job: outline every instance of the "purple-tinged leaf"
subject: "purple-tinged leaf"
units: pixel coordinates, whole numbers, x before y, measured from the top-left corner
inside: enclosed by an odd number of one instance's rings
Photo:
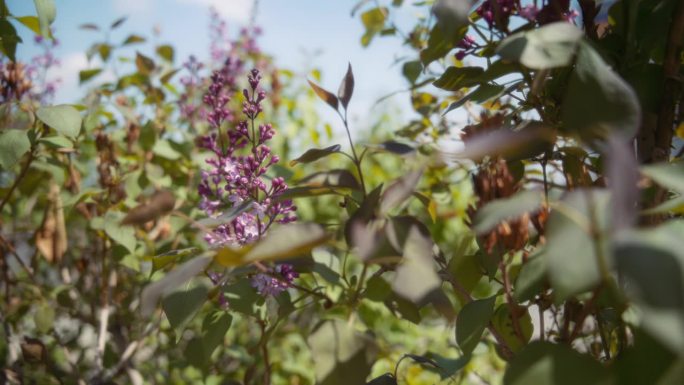
[[[148,202],[137,206],[130,210],[120,223],[123,225],[140,225],[156,219],[170,212],[175,207],[175,197],[170,191],[162,190],[155,193]]]
[[[446,159],[470,159],[478,161],[487,156],[502,156],[508,160],[523,159],[527,159],[543,152],[552,144],[555,139],[555,132],[550,128],[536,122],[533,122],[526,128],[516,131],[505,128],[476,136],[468,140],[463,150],[455,153],[450,153],[444,152],[443,155]]]
[[[309,84],[316,94],[331,107],[336,110],[338,110],[338,106],[339,102],[337,97],[335,95],[319,86],[313,82],[309,80],[307,80]]]
[[[91,23],[87,23],[79,26],[79,29],[97,31],[101,30],[100,29],[97,25]]]
[[[111,24],[110,29],[115,29],[122,25],[127,19],[127,17],[125,16],[116,20]]]
[[[338,144],[321,149],[316,148],[307,150],[305,153],[290,162],[290,166],[294,166],[299,163],[310,163],[327,156],[339,152],[341,146]]]
[[[152,314],[160,298],[164,295],[169,293],[183,284],[204,270],[211,263],[213,259],[207,256],[202,256],[191,259],[172,271],[163,278],[147,286],[143,291],[141,295],[140,309],[143,316],[148,316]]]
[[[346,110],[350,101],[351,100],[354,88],[354,78],[351,65],[349,63],[347,72],[345,76],[340,85],[338,92],[338,98],[342,105]]]
[[[398,180],[387,188],[383,194],[380,204],[380,210],[382,213],[386,213],[393,208],[398,206],[410,197],[411,197],[422,175],[423,170],[419,169],[408,174]]]

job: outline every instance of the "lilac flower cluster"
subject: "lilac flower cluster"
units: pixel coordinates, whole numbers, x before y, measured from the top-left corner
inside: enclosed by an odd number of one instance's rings
[[[198,61],[194,55],[191,55],[185,63],[183,63],[183,67],[188,73],[188,75],[181,77],[180,81],[184,88],[185,92],[180,97],[178,102],[180,114],[182,119],[186,120],[193,126],[197,118],[203,118],[203,111],[200,106],[195,101],[195,95],[202,85],[202,79],[200,73],[204,66],[202,62]]]
[[[221,131],[222,124],[233,117],[226,106],[230,98],[225,91],[226,77],[218,70],[212,75],[209,90],[203,99],[208,108],[207,120],[214,131],[200,140],[200,146],[213,152],[215,156],[207,160],[210,169],[202,172],[199,193],[202,199],[200,206],[209,216],[218,216],[227,209],[246,202],[252,202],[251,208],[239,215],[230,222],[219,226],[206,236],[206,240],[212,245],[243,245],[254,241],[264,234],[273,223],[286,223],[296,220],[294,213],[296,209],[291,200],[280,200],[276,199],[289,188],[282,178],[277,177],[268,181],[266,175],[268,168],[279,161],[279,157],[273,153],[266,143],[274,136],[275,131],[270,124],[262,124],[256,127],[255,121],[262,111],[262,102],[266,97],[265,92],[258,90],[261,77],[258,70],[254,69],[248,77],[250,88],[242,91],[245,98],[242,111],[247,119],[241,121],[231,130],[226,130],[225,135]]]
[[[27,68],[27,75],[33,81],[34,89],[31,96],[42,104],[49,104],[52,100],[61,81],[59,78],[51,78],[49,75],[50,70],[61,65],[60,61],[54,55],[54,49],[60,45],[58,39],[46,39],[38,35],[34,37],[34,42],[42,49],[42,53],[32,58],[31,64]]]
[[[292,286],[292,283],[299,275],[290,264],[281,264],[272,269],[267,273],[260,273],[254,276],[252,282],[252,286],[255,287],[259,294],[263,296],[275,296],[279,294],[283,291]]]
[[[476,9],[476,13],[486,21],[490,28],[498,22],[502,25],[507,25],[510,17],[517,8],[517,0],[496,0],[494,1],[486,0]]]
[[[520,0],[486,0],[476,9],[476,13],[487,22],[490,28],[495,25],[501,28],[505,28],[508,24],[509,19],[513,15],[517,15],[531,22],[536,22],[542,24],[546,24],[555,21],[563,20],[567,22],[574,23],[576,17],[580,14],[574,9],[570,9],[570,0],[563,0],[558,2],[542,1],[542,7],[537,7],[537,1],[523,6]]]
[[[455,55],[457,60],[463,60],[465,56],[474,52],[478,48],[475,39],[471,35],[467,35],[458,43],[457,47],[460,48]]]
[[[202,171],[198,191],[201,198],[200,206],[210,217],[218,217],[227,210],[246,203],[250,204],[249,208],[230,221],[215,228],[204,237],[211,246],[241,246],[258,240],[273,223],[287,223],[296,220],[295,212],[296,208],[291,201],[278,199],[288,188],[283,178],[275,177],[269,181],[266,175],[269,167],[277,163],[280,157],[273,153],[266,143],[276,134],[271,124],[256,125],[255,121],[263,111],[262,103],[266,97],[265,92],[259,89],[261,74],[254,68],[248,76],[249,88],[243,90],[244,99],[242,112],[246,118],[238,123],[231,129],[222,130],[224,123],[232,121],[233,117],[227,105],[230,100],[227,74],[220,70],[212,74],[209,88],[203,99],[207,109],[206,119],[212,129],[210,134],[199,138],[199,146],[212,152],[214,156],[207,160],[208,170]],[[285,289],[297,275],[289,265],[278,265],[271,272],[256,274],[253,284],[262,295],[276,294]]]

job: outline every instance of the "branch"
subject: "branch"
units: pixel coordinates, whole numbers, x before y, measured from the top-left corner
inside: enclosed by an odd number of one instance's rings
[[[656,152],[653,156],[653,161],[665,161],[669,160],[675,116],[675,106],[678,94],[681,90],[681,79],[679,79],[680,55],[684,41],[684,1],[679,1],[673,17],[668,37],[663,65],[664,75],[664,80],[663,95],[655,134]]]

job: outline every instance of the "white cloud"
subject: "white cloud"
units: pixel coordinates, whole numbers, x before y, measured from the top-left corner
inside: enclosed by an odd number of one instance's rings
[[[73,103],[78,102],[84,95],[85,88],[81,88],[79,80],[79,72],[86,69],[93,68],[98,68],[103,64],[98,60],[89,64],[85,54],[81,52],[72,52],[66,54],[60,58],[60,65],[52,68],[47,72],[47,80],[59,80],[55,98],[55,103]],[[107,68],[88,84],[90,86],[106,82],[111,82],[116,80],[114,73]]]
[[[207,8],[214,7],[222,17],[234,21],[245,22],[249,20],[254,4],[254,0],[176,0],[182,3],[191,4]]]
[[[155,0],[113,0],[114,9],[121,14],[128,14],[126,15],[144,13],[152,10],[155,2]]]
[[[56,102],[61,102],[72,103],[76,101],[79,96],[79,72],[89,67],[85,54],[81,52],[73,52],[63,55],[60,59],[60,66],[51,68],[46,76],[51,80],[60,79],[56,94]]]

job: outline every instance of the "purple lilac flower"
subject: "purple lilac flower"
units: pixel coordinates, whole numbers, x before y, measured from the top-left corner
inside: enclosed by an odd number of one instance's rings
[[[263,296],[276,296],[288,288],[291,287],[292,283],[299,275],[290,264],[281,264],[272,269],[267,273],[260,273],[254,276],[252,280],[252,286]]]
[[[26,68],[26,73],[34,86],[31,93],[31,97],[43,104],[49,104],[54,97],[57,89],[62,80],[58,78],[50,78],[49,73],[52,68],[59,67],[61,64],[58,58],[54,55],[54,49],[60,45],[58,39],[46,39],[41,36],[36,36],[33,41],[42,49],[42,53],[33,57],[30,64]]]
[[[574,9],[572,9],[562,15],[562,19],[567,22],[571,23],[575,23],[575,20],[579,15],[578,11]]]
[[[539,10],[536,5],[532,4],[531,4],[524,6],[519,10],[518,14],[523,18],[531,22],[537,21],[536,20],[537,15],[539,12]]]
[[[209,216],[216,217],[232,207],[247,202],[252,202],[251,208],[231,221],[219,226],[206,235],[205,239],[212,246],[234,245],[238,246],[253,242],[260,238],[273,223],[286,223],[296,220],[294,213],[296,209],[291,200],[280,200],[276,199],[289,188],[282,178],[276,177],[269,180],[266,176],[268,168],[279,161],[279,157],[273,153],[266,143],[276,134],[271,124],[256,125],[256,120],[263,110],[261,103],[266,99],[266,93],[258,88],[261,76],[255,68],[248,77],[249,89],[243,89],[244,100],[242,111],[246,118],[238,123],[233,128],[222,131],[223,123],[231,120],[231,114],[226,105],[230,99],[225,91],[227,79],[221,71],[215,71],[211,77],[211,84],[203,100],[208,109],[207,119],[213,132],[200,138],[199,145],[203,148],[213,152],[214,156],[206,161],[210,168],[201,173],[201,181],[198,188],[201,199],[200,206]]]
[[[222,62],[228,55],[231,49],[232,44],[230,43],[226,21],[221,18],[218,12],[215,8],[211,7],[210,10],[210,54],[213,61],[218,62]]]
[[[458,48],[462,48],[455,54],[457,60],[462,60],[465,56],[474,52],[477,47],[475,39],[470,35],[466,35],[457,45]]]
[[[517,0],[486,0],[476,9],[476,13],[486,21],[491,28],[494,24],[506,26],[511,15],[517,8]]]

